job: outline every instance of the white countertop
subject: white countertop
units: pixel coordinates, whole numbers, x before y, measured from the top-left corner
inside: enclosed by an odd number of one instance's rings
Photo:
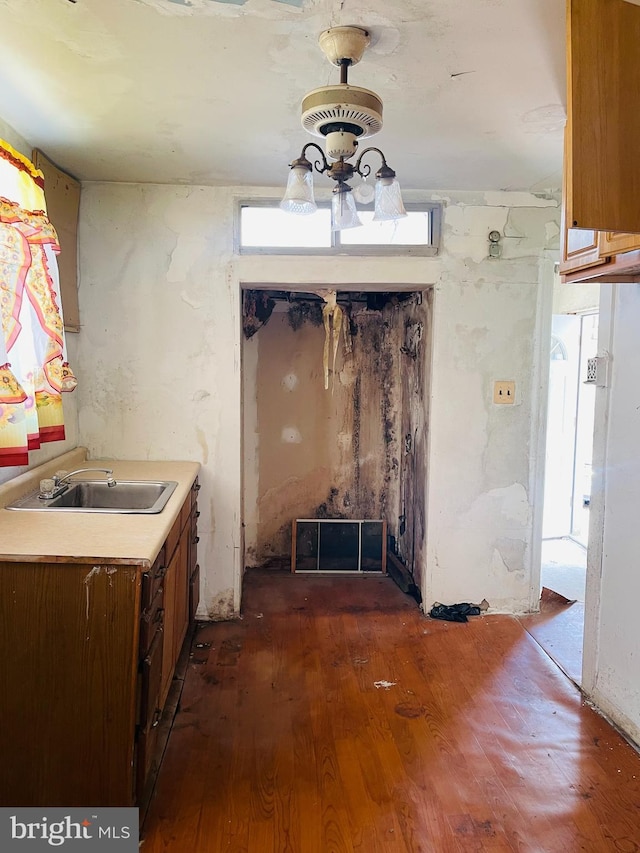
[[[0,486],[0,561],[21,562],[93,562],[121,564],[126,563],[150,567],[157,556],[200,470],[200,463],[187,461],[123,461],[88,459],[86,448],[77,448]],[[71,471],[83,467],[111,467],[115,479],[172,480],[179,482],[164,510],[158,514],[138,515],[71,512],[6,510],[6,505],[38,488],[39,481],[59,470]],[[81,474],[77,479],[88,478],[89,474]]]

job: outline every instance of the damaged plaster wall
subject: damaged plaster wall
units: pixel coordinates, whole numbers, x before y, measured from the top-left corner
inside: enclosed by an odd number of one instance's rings
[[[225,189],[143,185],[90,184],[84,185],[80,221],[80,313],[83,325],[78,362],[80,432],[93,458],[154,459],[189,459],[201,462],[198,560],[201,568],[201,617],[227,618],[238,611],[241,543],[240,486],[240,295],[225,274],[232,247],[232,193]]]
[[[129,458],[188,458],[202,462],[199,560],[202,574],[202,616],[220,617],[239,610],[242,569],[241,344],[240,287],[331,286],[355,289],[433,288],[432,376],[427,459],[426,552],[422,561],[424,604],[488,598],[493,608],[511,611],[529,609],[531,593],[534,498],[543,463],[534,446],[543,404],[540,378],[541,336],[540,305],[552,292],[553,274],[539,276],[546,250],[558,252],[559,200],[523,193],[458,193],[444,199],[443,244],[438,258],[233,256],[234,205],[239,198],[278,197],[277,189],[196,187],[85,183],[80,224],[80,307],[83,325],[78,352],[80,438],[94,456]],[[498,378],[516,381],[516,405],[498,407],[492,403],[492,382]],[[501,259],[488,260],[488,231],[495,229],[503,234]]]
[[[424,336],[428,326],[426,300],[421,293],[379,297],[369,305],[340,292],[339,300],[349,332],[347,342],[341,334],[335,373],[330,371],[328,391],[324,389],[322,356],[325,335],[320,303],[298,295],[289,303],[281,301],[267,322],[244,343],[245,479],[245,561],[247,565],[288,564],[291,552],[291,524],[293,518],[385,518],[402,557],[416,558],[415,529],[424,530],[424,469],[426,458],[424,439],[425,387],[423,362],[428,343]],[[255,298],[247,291],[244,304],[255,305]]]
[[[443,270],[434,294],[434,340],[430,426],[426,577],[427,603],[436,598],[440,602],[487,600],[496,611],[524,612],[537,607],[539,592],[539,546],[544,447],[540,437],[544,435],[550,320],[553,289],[553,267],[546,252],[557,248],[559,213],[556,200],[544,198],[515,194],[486,193],[485,205],[449,205],[445,213]],[[515,381],[515,404],[502,406],[492,402],[495,381]],[[485,237],[492,226],[502,234],[502,258],[488,259]]]

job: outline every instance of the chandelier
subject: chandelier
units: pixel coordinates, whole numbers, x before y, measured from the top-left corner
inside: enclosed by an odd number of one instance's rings
[[[354,199],[364,204],[374,201],[374,221],[396,220],[406,215],[396,174],[388,165],[382,150],[370,146],[360,152],[355,162],[349,162],[358,154],[359,141],[377,133],[382,127],[382,101],[373,91],[348,84],[348,69],[359,62],[370,41],[369,33],[361,27],[347,26],[327,29],[319,37],[320,47],[330,62],[340,68],[340,83],[312,90],[302,100],[302,126],[313,135],[324,138],[326,154],[315,141],[305,144],[299,157],[292,162],[285,194],[280,204],[282,210],[307,216],[318,209],[314,198],[313,169],[336,182],[332,192],[331,227],[335,231],[362,225]],[[371,154],[379,155],[381,164],[375,175],[375,189],[365,182],[371,172],[371,166],[362,159]],[[364,182],[354,188],[348,184],[357,174]],[[313,162],[306,157],[308,150],[313,150]]]

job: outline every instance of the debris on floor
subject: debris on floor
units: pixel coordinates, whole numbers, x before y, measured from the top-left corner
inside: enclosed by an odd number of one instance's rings
[[[468,616],[476,616],[488,609],[489,604],[484,598],[480,604],[463,603],[459,603],[451,605],[445,605],[435,601],[429,613],[430,618],[456,622],[468,622]]]
[[[403,592],[412,597],[418,605],[422,605],[422,596],[420,590],[414,581],[413,576],[408,569],[392,551],[388,551],[387,558],[387,573]]]
[[[383,688],[387,690],[391,687],[396,685],[396,682],[391,682],[382,680],[374,682],[374,686],[378,689]]]

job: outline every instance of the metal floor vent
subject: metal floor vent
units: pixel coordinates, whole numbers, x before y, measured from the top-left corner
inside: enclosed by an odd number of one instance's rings
[[[291,568],[292,572],[316,572],[345,574],[382,573],[386,572],[386,521],[363,519],[294,519],[292,530],[292,549]]]

